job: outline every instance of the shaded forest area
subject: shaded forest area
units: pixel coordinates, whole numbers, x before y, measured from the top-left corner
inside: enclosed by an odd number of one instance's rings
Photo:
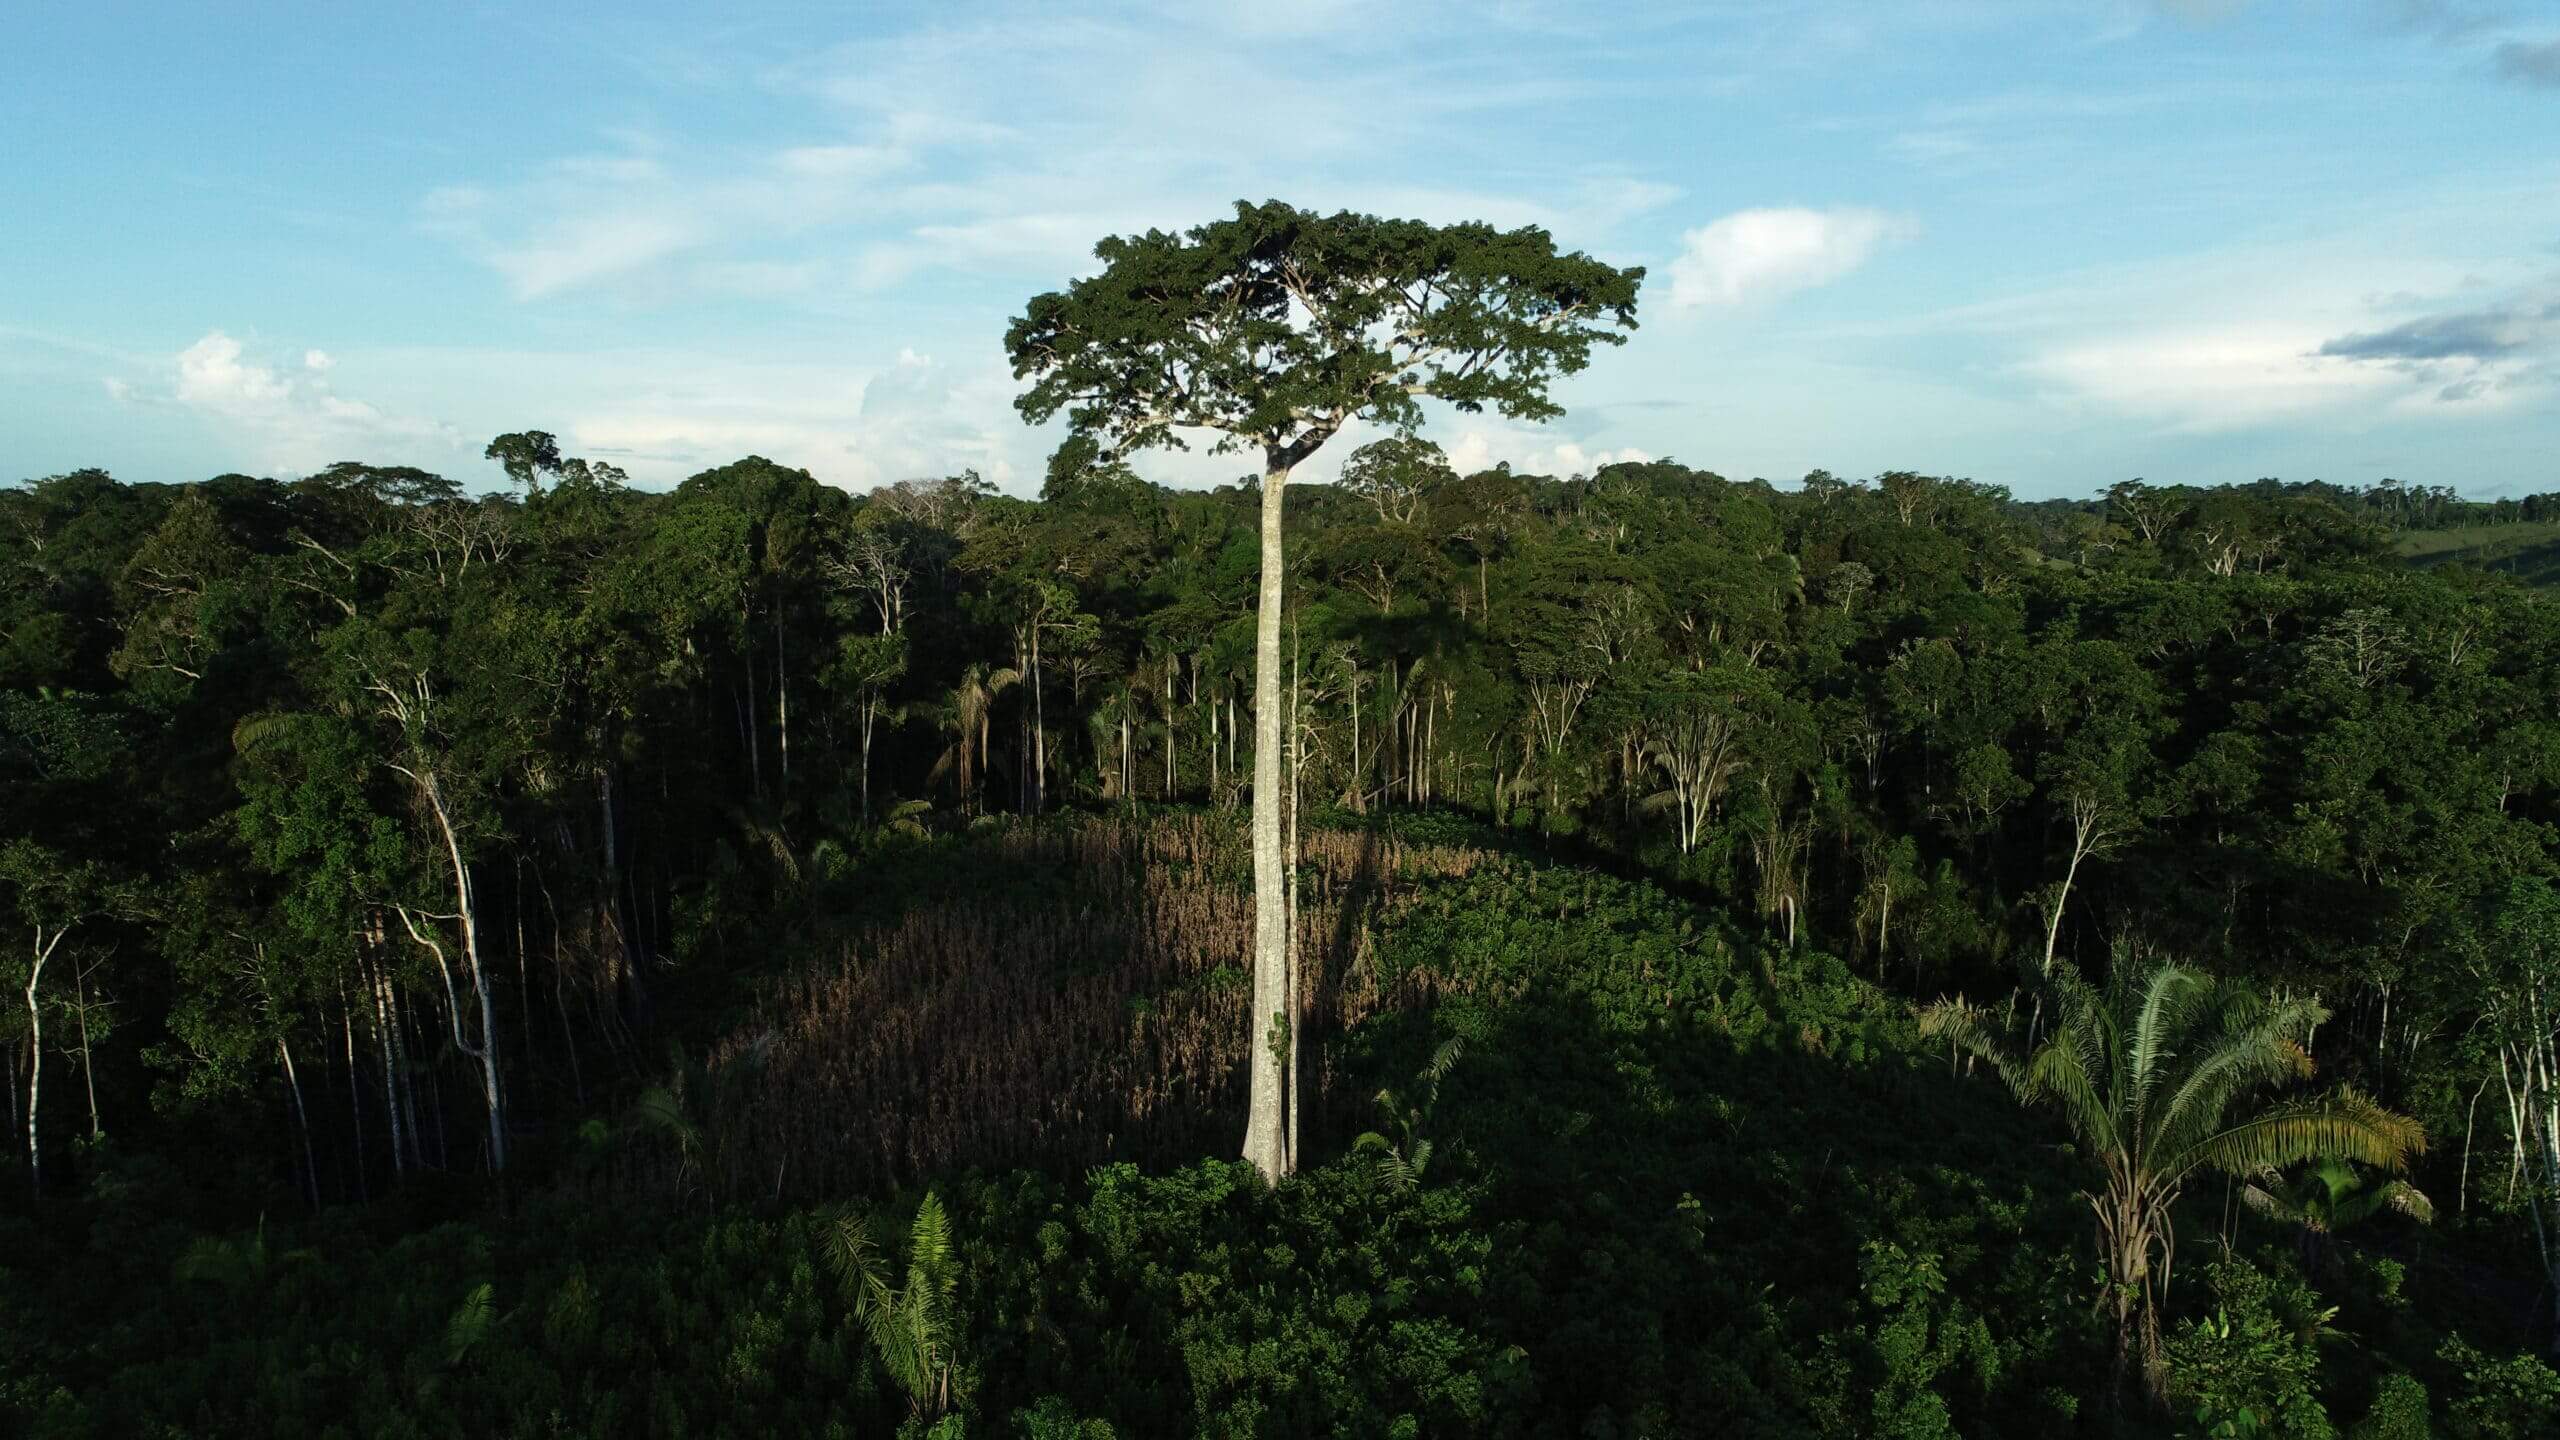
[[[1771,487],[1657,461],[1568,478],[1454,471],[1422,441],[1375,442],[1292,506],[1285,704],[1303,1068],[1299,1177],[1269,1188],[1233,1155],[1246,1064],[1257,487],[1172,492],[1071,441],[1031,502],[962,476],[851,496],[754,457],[653,494],[529,431],[491,446],[516,484],[487,497],[418,471],[343,464],[302,480],[130,486],[88,471],[0,490],[0,894],[16,926],[0,1028],[15,1167],[0,1207],[0,1425],[40,1435],[888,1434],[2552,1434],[2560,1199],[2560,624],[2545,593],[2470,565],[2405,563],[2439,527],[2550,523],[2395,486],[2118,487],[2092,501],[2020,504],[1995,487],[1909,473]],[[2145,1018],[2238,1037],[2424,1129],[2406,1170],[2335,1163],[2165,1183],[2177,1237],[2120,1323],[2089,1227],[2110,1151],[2083,1121],[2012,1101],[1996,1042],[2064,1038],[2145,1066]],[[2120,1324],[2155,1326],[2170,1412],[2111,1403]]]

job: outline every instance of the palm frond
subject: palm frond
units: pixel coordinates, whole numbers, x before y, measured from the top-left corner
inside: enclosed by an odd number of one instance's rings
[[[1968,1004],[1960,999],[1938,1001],[1922,1010],[1918,1026],[1923,1037],[1944,1039],[1959,1050],[1973,1055],[1991,1065],[2011,1091],[2030,1104],[2044,1097],[2025,1056],[2008,1030],[1995,1021],[1990,1010]]]
[[[858,1311],[865,1307],[869,1292],[878,1286],[876,1250],[866,1217],[847,1215],[837,1219],[825,1232],[824,1248],[827,1262]]]
[[[449,1318],[444,1335],[444,1347],[447,1364],[457,1364],[486,1338],[494,1322],[493,1283],[483,1282],[468,1294]]]
[[[690,1156],[700,1143],[700,1132],[678,1092],[662,1085],[646,1088],[633,1103],[627,1113],[627,1122],[632,1129],[662,1134],[674,1140],[681,1152]]]
[[[1463,1036],[1453,1035],[1436,1048],[1434,1054],[1422,1072],[1424,1077],[1435,1087],[1441,1082],[1464,1054],[1465,1044]]]
[[[251,1271],[235,1242],[211,1236],[199,1236],[192,1240],[172,1266],[172,1278],[180,1284],[206,1283],[233,1290],[239,1289]]]
[[[2111,1146],[2115,1137],[2115,1113],[2106,1096],[2100,1090],[2092,1065],[2094,1047],[2086,1043],[2086,1033],[2063,1029],[2029,1056],[2024,1069],[2037,1097],[2059,1101],[2072,1130],[2093,1146]]]
[[[2336,1157],[2397,1171],[2425,1149],[2425,1133],[2417,1121],[2382,1108],[2349,1088],[2334,1094],[2283,1102],[2226,1127],[2175,1154],[2156,1157],[2155,1168],[2167,1179],[2204,1167],[2247,1175],[2311,1158]]]
[[[2297,1038],[2326,1013],[2317,1006],[2248,1007],[2242,998],[2230,995],[2225,1025],[2197,1036],[2183,1077],[2150,1118],[2145,1131],[2155,1149],[2176,1150],[2184,1140],[2216,1130],[2234,1099],[2261,1086],[2302,1078],[2308,1061]],[[2255,1008],[2255,1014],[2232,1013]]]
[[[2145,981],[2140,1004],[2135,1008],[2127,1050],[2124,1101],[2137,1130],[2146,1129],[2141,1120],[2149,1108],[2150,1095],[2161,1082],[2176,1043],[2194,1019],[2206,981],[2174,964],[2163,964],[2152,971]]]

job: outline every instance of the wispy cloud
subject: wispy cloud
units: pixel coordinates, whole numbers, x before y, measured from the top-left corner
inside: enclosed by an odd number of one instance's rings
[[[650,298],[690,292],[762,296],[880,288],[938,268],[1062,278],[1081,266],[1102,234],[1212,219],[1232,200],[1280,196],[1318,207],[1383,208],[1430,218],[1546,225],[1579,247],[1610,245],[1615,227],[1678,193],[1660,179],[1595,172],[1586,152],[1561,144],[1549,155],[1492,141],[1488,119],[1513,120],[1583,93],[1553,47],[1615,45],[1618,39],[1544,29],[1545,54],[1494,42],[1421,45],[1419,28],[1352,25],[1342,0],[1300,0],[1247,12],[1141,5],[1070,15],[1042,10],[941,19],[788,59],[762,74],[760,102],[782,106],[791,134],[750,148],[690,146],[645,134],[622,136],[598,153],[550,160],[509,179],[477,178],[427,195],[419,220],[492,269],[516,299],[536,302],[608,287]],[[1397,182],[1391,171],[1436,177],[1471,156],[1494,159],[1517,186],[1494,192]],[[1392,155],[1432,156],[1430,166],[1380,166]],[[1455,33],[1485,36],[1509,23],[1499,19]]]
[[[2498,361],[2560,342],[2560,291],[2518,298],[2484,308],[2425,315],[2382,330],[2343,335],[2321,344],[2319,355],[2364,360],[2442,361],[2447,360]]]
[[[2500,43],[2492,53],[2492,64],[2501,78],[2536,88],[2560,88],[2560,38],[2538,42],[2513,40]]]
[[[1882,244],[1915,231],[1917,223],[1906,217],[1866,208],[1771,208],[1745,210],[1728,215],[1683,235],[1681,253],[1670,266],[1670,302],[1676,309],[1728,305],[1765,300],[1828,283],[1860,267]]]

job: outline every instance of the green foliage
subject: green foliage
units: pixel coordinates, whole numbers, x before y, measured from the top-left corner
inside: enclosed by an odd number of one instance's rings
[[[958,1270],[950,1227],[938,1195],[926,1192],[910,1228],[904,1285],[892,1288],[865,1218],[846,1216],[828,1231],[827,1257],[890,1376],[908,1393],[919,1416],[938,1416],[966,1397],[968,1387],[959,1353]]]
[[[1409,431],[1419,419],[1418,396],[1427,394],[1465,410],[1541,419],[1560,412],[1545,396],[1550,378],[1582,370],[1595,343],[1623,343],[1613,326],[1632,327],[1640,270],[1618,270],[1579,254],[1559,255],[1544,231],[1469,224],[1442,227],[1343,213],[1328,218],[1277,203],[1238,203],[1235,217],[1188,231],[1107,238],[1095,247],[1103,270],[1063,291],[1035,297],[1005,336],[1017,377],[1033,381],[1017,404],[1035,422],[1066,411],[1078,433],[1110,436],[1122,451],[1181,444],[1177,425],[1219,431],[1222,449],[1246,443],[1297,459],[1357,415]]]
[[[1452,471],[1412,422],[1419,393],[1523,416],[1629,322],[1638,277],[1520,233],[1250,207],[1201,231],[1115,240],[1099,275],[1031,304],[1011,339],[1029,410],[1076,421],[1035,504],[966,473],[848,494],[755,456],[652,493],[528,430],[492,442],[511,494],[356,461],[298,480],[131,486],[87,470],[0,490],[0,905],[22,928],[0,954],[11,1157],[42,1151],[42,1184],[0,1184],[0,1430],[71,1434],[841,1434],[1044,1426],[1043,1433],[2059,1434],[2100,1428],[2108,1303],[2243,1376],[2248,1308],[2165,1286],[2164,1254],[2121,1247],[2092,1275],[2084,1199],[2139,1171],[2159,1187],[2128,1235],[2199,1234],[2231,1169],[2220,1221],[2246,1244],[2292,1236],[2360,1348],[2307,1381],[2328,1411],[2415,1429],[2414,1378],[2450,1432],[2533,1434],[2551,1405],[2528,1288],[2549,1268],[2555,1182],[2509,1117],[2547,1112],[2560,918],[2560,626],[2542,597],[2467,564],[2543,565],[2551,498],[2480,503],[2399,485],[2113,486],[2104,497],[2019,503],[1997,487],[1904,470],[1779,487],[1658,460],[1573,475]],[[1240,944],[1258,491],[1152,486],[1127,461],[1192,418],[1285,462],[1357,416],[1384,434],[1288,516],[1310,995],[1301,1183],[1261,1193],[1228,1165],[1239,1069],[1269,1034],[1246,1015]],[[923,1417],[850,1290],[828,1282],[827,1229],[850,1203],[885,1218],[928,1191],[947,1207],[953,1412]],[[2068,1143],[1982,1085],[1910,1009],[1949,992],[2018,1052],[2012,1078],[2071,1117]],[[2037,992],[2046,956],[2101,997],[2176,954],[2185,980],[2117,1005]],[[1134,866],[1107,829],[1046,812],[1107,810],[1156,837]],[[881,1284],[915,1293],[910,1225]]]
[[[2091,984],[2066,967],[2051,976],[2032,1013],[2054,1012],[2048,1036],[2022,1036],[1984,1010],[1945,1000],[1924,1012],[1921,1030],[1983,1058],[2024,1103],[2053,1105],[2105,1170],[2105,1186],[2090,1195],[2117,1324],[2118,1374],[2123,1378],[2137,1362],[2154,1399],[2167,1400],[2174,1367],[2165,1368],[2158,1333],[2169,1259],[2174,1250],[2173,1202],[2186,1182],[2211,1169],[2240,1177],[2310,1159],[2352,1160],[2397,1169],[2425,1148],[2424,1128],[2346,1088],[2330,1096],[2280,1098],[2268,1092],[2309,1076],[2308,1035],[2328,1014],[2316,1001],[2265,997],[2244,984],[2161,963],[2146,972],[2121,962],[2105,987]]]
[[[2320,1301],[2297,1276],[2267,1273],[2237,1257],[2218,1260],[2207,1271],[2213,1309],[2182,1324],[2168,1342],[2166,1352],[2171,1388],[2178,1407],[2192,1416],[2200,1434],[2212,1436],[2264,1436],[2292,1440],[2330,1440],[2336,1433],[2320,1400],[2321,1342],[2337,1338],[2329,1326],[2338,1311]]]
[[[2349,1432],[2350,1440],[2429,1440],[2437,1433],[2432,1425],[2429,1394],[2424,1384],[2409,1373],[2396,1372],[2384,1375],[2376,1384],[2375,1397],[2365,1414]]]
[[[2560,1414],[2560,1371],[2534,1356],[2521,1354],[2496,1357],[2486,1355],[2458,1335],[2446,1341],[2437,1358],[2454,1376],[2446,1418],[2446,1432],[2458,1440],[2523,1440],[2527,1436],[2550,1435]]]

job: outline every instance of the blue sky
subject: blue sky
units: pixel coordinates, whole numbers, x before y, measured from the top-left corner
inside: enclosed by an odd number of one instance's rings
[[[851,487],[969,467],[1028,492],[1055,437],[1019,424],[999,337],[1026,297],[1084,271],[1101,234],[1216,219],[1235,198],[1549,227],[1565,246],[1648,268],[1638,335],[1562,388],[1568,418],[1540,428],[1437,415],[1430,431],[1460,461],[1568,472],[1626,455],[1669,456],[1738,477],[1911,468],[2007,484],[2023,496],[2086,492],[2118,479],[2399,478],[2485,495],[2560,488],[2560,6],[2421,0],[1820,0],[1812,4],[1278,3],[1208,5],[56,5],[16,7],[0,42],[0,478],[99,464],[136,481],[305,471],[344,457],[411,463],[491,484],[480,446],[497,431],[539,427],[656,485],[754,451]],[[1150,460],[1177,483],[1220,478],[1232,462]]]

